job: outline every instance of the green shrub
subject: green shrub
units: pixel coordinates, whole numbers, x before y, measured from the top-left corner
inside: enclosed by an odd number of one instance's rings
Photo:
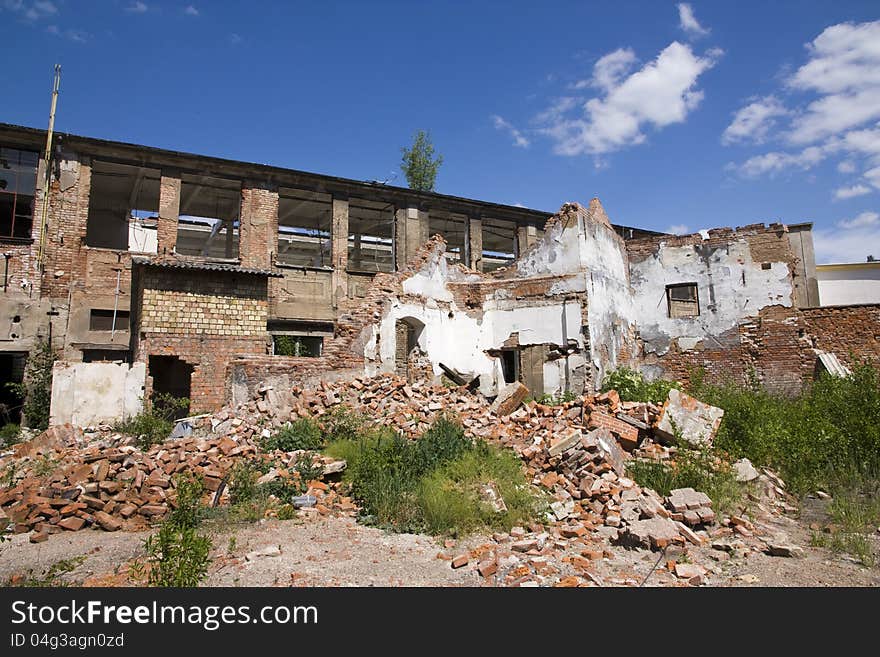
[[[254,461],[239,459],[232,469],[229,488],[230,504],[235,505],[253,500],[257,494],[259,489],[257,482],[262,473]]]
[[[19,424],[9,423],[4,425],[0,429],[0,445],[4,445],[8,446],[18,442],[20,433],[20,428]]]
[[[22,409],[28,428],[43,430],[48,429],[50,409],[53,365],[56,359],[56,355],[47,341],[40,338],[28,356],[22,383],[6,383],[7,387],[24,400]]]
[[[674,463],[670,463],[647,460],[630,461],[627,465],[627,471],[640,486],[653,489],[662,496],[668,496],[673,489],[689,487],[705,493],[711,498],[716,511],[733,512],[745,489],[738,481],[728,459],[709,449],[695,450],[682,448],[678,450]]]
[[[357,439],[336,441],[328,446],[327,453],[348,462],[345,479],[366,514],[376,524],[399,531],[428,531],[436,533],[464,534],[479,528],[508,528],[533,517],[537,509],[536,493],[526,482],[521,463],[512,453],[488,446],[481,442],[475,444],[465,435],[461,425],[451,418],[441,416],[421,438],[412,442],[386,427],[362,431]],[[480,499],[481,487],[491,483],[496,487],[508,508],[503,514],[492,511]]]
[[[513,526],[528,523],[539,510],[539,500],[524,479],[522,462],[513,452],[497,448],[480,441],[470,450],[423,477],[419,483],[418,500],[427,530],[434,534],[466,534],[480,529],[507,530]],[[481,489],[491,484],[503,500],[506,510],[500,512],[492,507],[484,497]]]
[[[200,500],[204,490],[201,480],[188,475],[178,475],[174,481],[177,493],[175,505],[171,513],[161,524],[157,533],[143,541],[148,566],[147,585],[162,587],[194,587],[205,578],[211,560],[209,555],[212,545],[210,538],[197,532],[204,510]],[[142,565],[138,563],[131,573],[142,573]]]
[[[648,381],[641,373],[629,368],[623,367],[608,373],[605,377],[602,384],[602,393],[613,389],[617,391],[622,401],[650,402],[656,404],[662,404],[666,399],[670,390],[674,388],[680,389],[680,383],[659,379]]]
[[[189,398],[179,398],[166,393],[155,393],[150,401],[146,401],[143,410],[135,416],[116,424],[114,428],[118,432],[137,437],[140,448],[145,450],[168,439],[175,426],[174,418],[182,411],[188,410],[190,403]]]
[[[343,405],[338,405],[332,409],[323,422],[323,432],[326,442],[330,443],[342,440],[352,440],[356,439],[367,424],[367,419],[362,415]]]
[[[817,489],[832,489],[853,478],[868,482],[880,478],[880,384],[876,370],[867,363],[862,363],[847,377],[821,376],[797,397],[784,397],[767,393],[754,379],[750,385],[707,385],[700,376],[692,377],[692,393],[701,400],[725,409],[725,414],[714,444],[735,458],[746,457],[755,463],[778,469],[791,490],[799,495]]]
[[[210,538],[197,533],[194,527],[181,527],[169,522],[164,522],[157,533],[147,538],[144,545],[147,553],[147,560],[150,565],[148,580],[149,586],[166,587],[194,587],[205,578],[210,561],[209,553],[212,546]]]
[[[264,451],[280,450],[287,452],[298,450],[317,450],[323,446],[323,438],[320,426],[312,418],[300,418],[287,424],[274,434],[261,442],[261,446]]]

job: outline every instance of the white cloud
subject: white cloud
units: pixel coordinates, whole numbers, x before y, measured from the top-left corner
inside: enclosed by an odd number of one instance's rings
[[[133,3],[133,4],[126,8],[126,11],[133,13],[144,13],[148,11],[148,6],[143,2],[138,1]]]
[[[56,4],[48,0],[37,0],[33,2],[25,2],[22,0],[5,0],[2,4],[2,8],[20,14],[25,20],[33,22],[54,15],[58,13],[58,9]]]
[[[771,152],[751,157],[743,163],[738,165],[732,163],[727,165],[728,170],[738,171],[743,177],[756,178],[766,174],[772,176],[790,167],[798,167],[805,170],[817,164],[825,158],[823,150],[817,147],[809,147],[798,153],[794,154],[782,152]]]
[[[805,151],[816,148],[824,156],[805,160],[795,152],[771,152],[753,157],[738,168],[746,175],[754,175],[762,162],[766,171],[775,172],[787,167],[797,166],[806,169],[831,156],[841,157],[838,170],[843,173],[853,173],[859,168],[872,168],[880,164],[880,92],[880,21],[857,24],[842,23],[826,27],[807,47],[807,61],[784,81],[785,91],[799,96],[810,94],[790,111],[775,114],[771,119],[790,116],[787,126],[772,136],[791,147]],[[767,124],[753,107],[752,117],[761,142],[771,136],[775,126]],[[729,143],[741,132],[748,132],[744,124],[739,131],[736,118],[722,136],[722,142]],[[842,199],[856,195],[865,185],[854,185],[836,190],[835,196]]]
[[[239,34],[235,33],[231,33],[229,36],[229,40],[231,44],[235,45],[241,43],[242,39],[242,38]]]
[[[864,262],[867,255],[880,256],[880,215],[876,212],[866,211],[851,219],[844,219],[837,222],[835,228],[817,230],[813,232],[816,260],[818,264],[833,263]]]
[[[668,227],[665,232],[676,235],[682,235],[689,234],[689,227],[684,224],[675,224]]]
[[[861,213],[853,219],[847,220],[840,220],[837,224],[840,228],[847,229],[858,228],[877,225],[880,223],[880,215],[876,212],[867,211]]]
[[[702,26],[696,18],[692,8],[689,3],[679,3],[677,6],[679,14],[680,28],[693,37],[699,37],[708,35],[710,30]]]
[[[876,188],[880,189],[880,167],[875,167],[864,172],[863,177],[872,185]]]
[[[777,117],[787,116],[789,112],[775,96],[771,95],[756,100],[737,111],[731,124],[725,129],[721,139],[722,144],[728,145],[733,143],[751,141],[757,143],[763,143],[769,131],[775,126]]]
[[[861,184],[857,184],[847,187],[841,187],[835,190],[834,195],[835,199],[839,200],[843,200],[864,195],[871,193],[871,189],[865,185]]]
[[[513,145],[517,147],[526,148],[530,145],[530,141],[516,128],[510,123],[500,116],[496,115],[492,115],[491,118],[496,129],[506,131],[513,137],[514,141]]]
[[[194,16],[198,16],[200,12],[197,8],[192,5],[188,5],[184,10],[184,13],[187,15]]]
[[[591,84],[604,92],[603,96],[591,98],[581,105],[577,114],[571,116],[568,111],[576,108],[569,103],[563,110],[557,104],[535,118],[542,124],[541,131],[555,141],[554,150],[557,154],[572,156],[584,154],[600,155],[645,142],[647,138],[642,129],[648,126],[656,129],[683,122],[702,100],[703,92],[695,88],[698,77],[715,64],[715,55],[695,56],[689,46],[674,41],[660,53],[655,60],[626,76],[636,60],[630,50],[617,50],[601,58],[595,63]]]

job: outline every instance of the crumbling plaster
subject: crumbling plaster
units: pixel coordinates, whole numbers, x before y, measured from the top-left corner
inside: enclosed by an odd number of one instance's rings
[[[724,333],[737,326],[742,318],[755,315],[764,307],[775,305],[791,307],[793,290],[792,278],[788,264],[784,262],[769,262],[769,269],[762,269],[762,263],[753,261],[747,239],[736,239],[719,246],[697,245],[670,246],[662,242],[653,254],[643,259],[629,262],[634,301],[639,313],[638,327],[645,353],[666,354],[675,342],[680,350],[690,350],[706,339],[719,340]],[[679,283],[697,283],[701,315],[687,318],[672,318],[668,316],[666,286]]]

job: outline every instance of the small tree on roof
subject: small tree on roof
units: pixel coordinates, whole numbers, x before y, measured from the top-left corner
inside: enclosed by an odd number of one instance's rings
[[[434,159],[434,147],[431,141],[429,133],[420,129],[413,137],[413,144],[409,149],[401,148],[403,157],[401,168],[407,179],[408,184],[411,189],[422,191],[434,191],[435,180],[439,167],[443,161],[442,155],[438,155]]]

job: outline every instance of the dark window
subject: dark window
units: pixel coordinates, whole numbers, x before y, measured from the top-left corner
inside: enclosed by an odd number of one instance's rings
[[[124,350],[89,349],[82,349],[82,359],[84,363],[103,362],[128,362],[128,352]]]
[[[700,315],[699,311],[698,288],[696,283],[686,283],[682,284],[668,285],[666,289],[668,305],[668,313],[671,318],[693,317]]]
[[[278,230],[278,252],[277,261],[281,264],[301,266],[320,267],[331,266],[332,197],[327,194],[294,189],[280,188],[279,193]]]
[[[353,271],[386,272],[394,271],[393,246],[394,206],[386,203],[363,199],[351,198],[349,202],[348,269]]]
[[[180,206],[175,251],[180,254],[220,259],[235,259],[239,257],[239,224],[241,204],[241,185],[240,181],[182,174],[181,179]]]
[[[92,164],[88,217],[85,241],[88,246],[143,252],[157,252],[155,248],[160,190],[160,170],[96,161]]]
[[[114,330],[114,310],[91,309],[89,327],[90,331],[109,331]],[[116,311],[115,316],[115,330],[120,331],[125,331],[129,330],[129,311]]]
[[[30,238],[33,218],[37,168],[39,156],[36,152],[0,147],[0,237],[20,238],[25,239]]]
[[[505,383],[512,383],[518,381],[520,377],[520,365],[519,350],[509,349],[501,350],[501,361],[504,378]]]
[[[285,335],[273,335],[274,355],[288,356],[317,357],[321,356],[323,344],[323,337],[311,336]]]
[[[334,324],[321,322],[303,322],[284,320],[268,320],[266,329],[272,334],[274,355],[285,356],[320,357],[323,352],[323,342],[325,338],[333,337]]]
[[[482,218],[482,271],[487,272],[507,266],[514,261],[517,256],[516,233],[516,226],[513,222],[486,218]]]

